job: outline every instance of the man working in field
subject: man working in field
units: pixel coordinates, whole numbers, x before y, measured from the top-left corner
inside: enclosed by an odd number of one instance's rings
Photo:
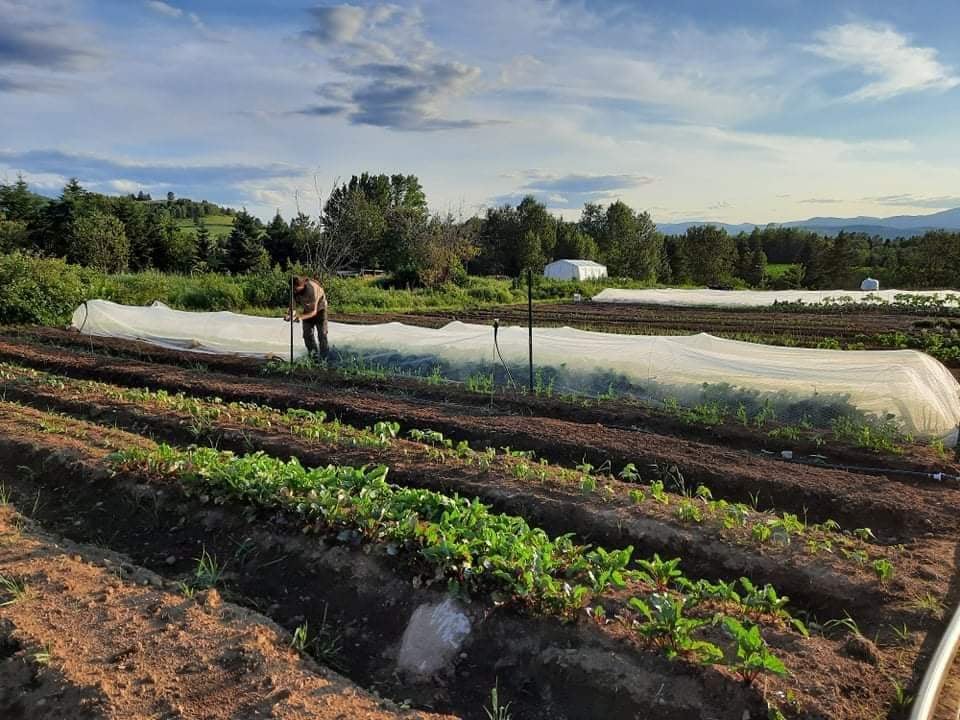
[[[302,276],[296,276],[293,281],[294,298],[302,307],[302,313],[298,314],[291,308],[284,319],[289,321],[299,319],[302,324],[303,339],[309,355],[313,359],[326,359],[328,352],[327,300],[323,289],[318,281]],[[294,317],[290,318],[290,312],[294,312]]]

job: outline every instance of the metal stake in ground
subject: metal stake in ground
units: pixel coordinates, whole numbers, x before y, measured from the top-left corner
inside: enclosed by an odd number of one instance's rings
[[[289,360],[291,368],[292,368],[294,361],[294,301],[294,283],[295,281],[294,276],[291,276],[290,281],[289,309],[290,335],[290,356]]]
[[[533,322],[532,299],[532,269],[528,268],[527,273],[528,295],[528,322],[529,344],[529,389],[532,396],[534,389],[533,343]]]

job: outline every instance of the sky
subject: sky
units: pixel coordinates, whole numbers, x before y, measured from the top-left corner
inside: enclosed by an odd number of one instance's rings
[[[577,218],[584,203],[623,201],[663,222],[703,219],[760,223],[828,216],[920,214],[960,206],[960,47],[960,2],[917,0],[660,0],[636,3],[607,0],[422,0],[408,3],[229,0],[0,0],[0,183],[22,174],[38,192],[55,196],[69,177],[105,193],[145,192],[209,199],[269,218],[274,213],[315,212],[334,184],[362,171],[416,174],[434,211],[469,215],[531,193],[560,216]]]

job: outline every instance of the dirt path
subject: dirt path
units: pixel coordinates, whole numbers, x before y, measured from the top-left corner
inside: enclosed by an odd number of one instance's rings
[[[0,591],[5,606],[0,609],[0,715],[6,720],[192,719],[219,720],[266,718],[343,720],[440,719],[438,715],[400,710],[368,694],[340,676],[291,650],[289,636],[267,618],[221,600],[215,590],[191,600],[168,589],[170,583],[113,552],[75,543],[45,533],[6,505],[0,508],[0,576],[21,583],[26,590],[21,598]]]

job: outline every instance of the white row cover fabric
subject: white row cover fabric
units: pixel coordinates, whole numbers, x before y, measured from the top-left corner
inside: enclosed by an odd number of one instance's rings
[[[778,347],[721,339],[705,334],[690,336],[641,336],[590,332],[567,328],[534,328],[534,360],[544,383],[555,383],[554,390],[595,394],[613,389],[620,393],[653,400],[675,399],[688,405],[718,399],[735,410],[741,402],[753,407],[772,401],[778,407],[793,408],[793,417],[814,416],[825,406],[837,415],[849,410],[878,419],[896,418],[905,430],[919,437],[937,437],[953,443],[960,418],[960,386],[947,369],[932,357],[913,350],[881,351],[844,351]],[[125,306],[93,299],[76,309],[72,324],[86,334],[144,341],[168,348],[265,358],[290,356],[290,325],[281,319],[249,316],[228,312],[200,313],[177,311],[159,303],[146,307]],[[479,373],[488,377],[495,367],[492,327],[454,322],[436,330],[393,322],[374,325],[329,323],[330,344],[335,356],[395,370],[424,374],[439,366],[445,378],[461,380]],[[499,329],[499,348],[504,360],[522,385],[526,379],[528,329],[511,325]],[[305,351],[295,324],[294,353],[299,358]]]
[[[835,290],[816,291],[808,290],[782,290],[776,291],[748,290],[680,289],[673,288],[657,289],[625,289],[609,288],[603,290],[592,298],[593,302],[661,305],[674,306],[740,307],[762,307],[771,306],[775,303],[795,303],[816,304],[826,302],[888,303],[897,302],[897,296],[935,298],[953,305],[960,305],[960,293],[949,291],[929,291],[879,290],[870,292]]]

